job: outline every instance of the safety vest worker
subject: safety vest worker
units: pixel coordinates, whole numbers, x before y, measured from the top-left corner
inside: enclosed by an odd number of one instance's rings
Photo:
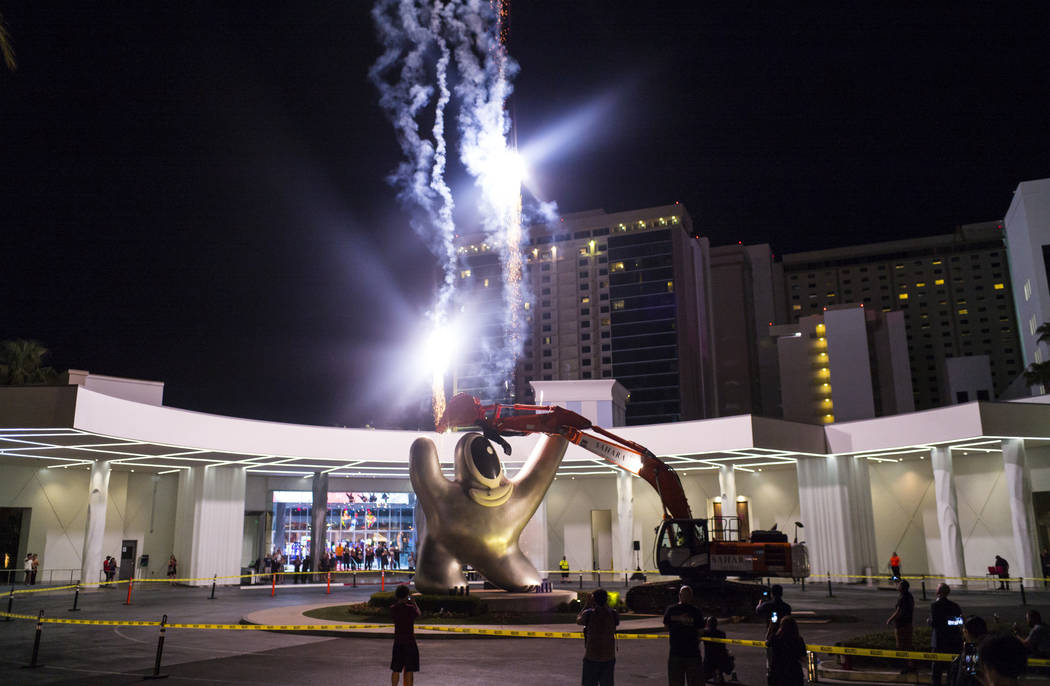
[[[564,555],[559,563],[559,567],[562,573],[563,580],[568,580],[569,563]]]

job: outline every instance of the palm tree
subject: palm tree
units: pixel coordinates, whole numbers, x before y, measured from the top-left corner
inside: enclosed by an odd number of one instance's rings
[[[2,54],[4,61],[9,70],[14,71],[17,67],[13,45],[5,25],[2,14],[0,14],[0,54]]]
[[[1044,389],[1050,387],[1050,361],[1046,362],[1033,362],[1023,373],[1026,382],[1028,386],[1042,386]],[[1045,322],[1036,329],[1037,339],[1037,344],[1045,344],[1050,346],[1050,322]]]
[[[38,342],[24,339],[17,339],[0,342],[0,384],[9,385],[40,384],[53,382],[57,380],[57,374],[54,369],[43,365],[43,360],[49,351]]]

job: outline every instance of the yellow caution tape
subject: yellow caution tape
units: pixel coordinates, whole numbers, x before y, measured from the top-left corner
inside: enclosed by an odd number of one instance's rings
[[[393,624],[373,623],[320,625],[316,624],[294,625],[230,624],[198,623],[166,623],[164,628],[246,631],[348,631],[352,630],[393,628]],[[904,651],[821,645],[806,645],[807,650],[814,653],[949,662],[957,658],[956,654],[911,651]],[[465,626],[427,625],[416,625],[415,629],[441,632],[491,636],[580,639],[585,636],[582,632],[570,632],[480,628]],[[16,619],[38,620],[44,623],[78,625],[160,627],[161,623],[157,621],[72,619],[44,617],[0,611],[0,616]],[[766,648],[766,641],[755,640],[701,637],[702,641],[749,647]],[[618,639],[637,640],[668,639],[668,634],[632,633],[616,633]],[[1050,666],[1050,659],[1029,659],[1028,664],[1032,666]]]

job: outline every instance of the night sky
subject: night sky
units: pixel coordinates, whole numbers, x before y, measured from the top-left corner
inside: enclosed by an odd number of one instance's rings
[[[422,315],[431,302],[434,264],[385,179],[399,161],[399,149],[366,72],[380,52],[366,2],[0,2],[20,65],[0,78],[0,338],[34,338],[52,350],[52,366],[166,381],[166,404],[205,412],[322,425],[412,425],[412,391],[391,371],[408,367]],[[852,3],[538,1],[513,4],[509,51],[521,66],[511,104],[519,146],[525,152],[569,119],[583,126],[531,166],[537,193],[566,212],[602,207],[610,212],[682,201],[712,244],[767,242],[779,253],[948,232],[958,224],[1001,219],[1019,181],[1050,176],[1050,3],[920,2],[900,12]],[[459,206],[470,206],[469,183],[457,181]]]

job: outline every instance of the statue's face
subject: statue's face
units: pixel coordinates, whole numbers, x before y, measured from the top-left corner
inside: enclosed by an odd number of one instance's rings
[[[488,440],[479,434],[471,433],[461,439],[456,448],[456,480],[465,486],[471,499],[480,505],[492,507],[501,505],[509,499],[514,486],[506,477],[502,464],[496,451]]]

